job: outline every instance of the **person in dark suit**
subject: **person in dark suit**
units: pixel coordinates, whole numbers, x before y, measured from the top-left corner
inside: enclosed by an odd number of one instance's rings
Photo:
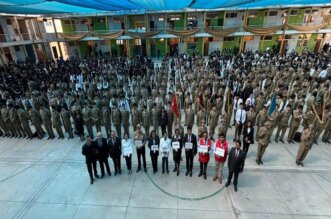
[[[97,137],[97,138],[95,141],[95,142],[97,149],[98,156],[97,156],[99,161],[101,172],[101,178],[103,178],[105,174],[104,167],[105,164],[106,168],[106,169],[109,176],[111,176],[111,173],[108,161],[109,151],[108,145],[107,144],[107,140],[104,138],[103,137],[101,132],[98,132]]]
[[[227,183],[225,185],[227,188],[230,184],[232,179],[233,174],[234,176],[234,189],[236,193],[237,191],[237,185],[239,173],[243,172],[245,156],[244,152],[240,149],[241,147],[241,143],[238,139],[235,144],[236,144],[235,147],[232,147],[229,153],[228,160],[228,165],[229,171]]]
[[[183,143],[182,138],[179,133],[179,129],[177,129],[175,130],[175,134],[172,138],[173,157],[173,158],[175,165],[173,172],[177,172],[177,177],[179,174],[179,169],[181,157],[182,143]],[[177,144],[178,146],[178,147],[176,146]]]
[[[152,163],[153,171],[154,174],[158,171],[157,164],[159,154],[159,150],[160,140],[158,136],[156,135],[156,131],[154,130],[151,131],[150,139],[148,141],[148,147],[150,150],[150,154]]]
[[[100,178],[99,177],[97,173],[96,162],[97,154],[97,150],[96,145],[88,135],[87,138],[86,142],[83,146],[82,149],[82,153],[85,157],[87,168],[90,177],[91,183],[92,185],[94,180],[93,176],[93,173],[94,171],[94,175],[96,178]],[[93,172],[92,173],[92,168],[93,170]]]
[[[250,144],[254,144],[254,128],[252,126],[252,122],[250,121],[249,120],[244,128],[243,135],[243,150],[245,154],[245,158],[247,154],[247,153],[249,149]]]
[[[168,123],[168,115],[165,109],[163,107],[161,113],[160,118],[160,122],[162,134],[162,137],[166,131],[166,130]]]
[[[197,137],[193,134],[192,133],[192,129],[191,127],[187,127],[187,132],[184,136],[184,143],[186,159],[186,168],[187,170],[185,174],[187,176],[189,173],[191,178],[192,177],[193,163],[194,156],[197,154]]]
[[[115,135],[115,131],[113,131],[111,132],[111,136],[108,140],[109,154],[113,161],[115,170],[115,175],[116,177],[117,173],[121,174],[121,139]]]

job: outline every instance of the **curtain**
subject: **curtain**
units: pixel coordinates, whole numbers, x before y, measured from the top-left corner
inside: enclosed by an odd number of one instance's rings
[[[216,29],[211,29],[207,28],[203,29],[206,30],[204,31],[211,35],[221,37],[231,34],[235,32],[240,28],[238,27],[234,27],[232,28]]]
[[[323,28],[328,24],[326,23],[317,25],[309,26],[303,26],[295,25],[287,24],[287,25],[290,29],[294,29],[294,30],[303,32],[308,31],[315,31]]]
[[[283,27],[283,25],[279,25],[279,26],[266,27],[262,28],[257,28],[245,26],[242,27],[247,31],[258,35],[267,35],[275,32],[279,30]]]
[[[192,30],[167,30],[168,33],[181,37],[187,37],[195,34],[199,32],[201,30],[199,29],[194,29]]]
[[[69,35],[62,33],[58,33],[58,35],[64,38],[69,40],[76,41],[80,40],[87,36],[89,32],[85,32],[87,33],[83,33],[75,35]]]
[[[154,36],[160,33],[162,31],[160,30],[155,30],[157,31],[143,32],[134,32],[126,31],[126,34],[133,38],[149,38]]]
[[[107,39],[114,39],[122,35],[124,31],[122,30],[120,30],[120,31],[112,33],[95,33],[91,32],[91,33],[93,36],[102,38]]]

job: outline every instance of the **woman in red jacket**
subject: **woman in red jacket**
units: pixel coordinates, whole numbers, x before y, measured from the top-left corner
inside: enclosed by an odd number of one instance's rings
[[[218,138],[215,143],[214,149],[215,161],[215,174],[213,178],[213,181],[216,181],[219,177],[219,182],[221,185],[222,181],[223,171],[224,163],[226,162],[228,153],[228,143],[225,138],[225,134],[224,133],[220,133]]]
[[[204,175],[204,179],[207,179],[206,173],[207,167],[210,157],[209,153],[210,153],[212,142],[213,141],[208,138],[207,132],[203,132],[203,137],[199,139],[199,154],[200,168],[200,172],[198,176],[199,177],[203,175]]]

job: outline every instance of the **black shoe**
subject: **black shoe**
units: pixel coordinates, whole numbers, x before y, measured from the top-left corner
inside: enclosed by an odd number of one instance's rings
[[[259,160],[259,163],[263,165],[263,164],[262,160]]]
[[[304,165],[300,160],[299,165],[302,165],[300,166],[304,167]]]
[[[174,172],[178,171],[177,170],[176,166],[173,171]]]
[[[96,178],[100,178],[99,175],[95,175]]]
[[[95,180],[91,179],[90,184],[92,185],[94,181]]]
[[[293,140],[292,139],[291,143],[295,144],[295,141]]]
[[[169,174],[169,170],[167,170],[167,174]]]
[[[283,143],[284,143],[284,142],[281,138],[279,141]]]
[[[300,162],[298,161],[296,161],[296,165],[299,166],[300,164]]]
[[[121,174],[121,168],[119,171],[119,174]]]
[[[117,175],[117,171],[115,171],[115,177]]]
[[[317,141],[315,139],[314,143],[317,145],[318,145]]]
[[[154,174],[157,172],[154,170],[153,173]]]
[[[147,168],[144,168],[144,172],[147,173]]]
[[[286,141],[290,144],[292,142],[289,140]]]
[[[227,182],[225,185],[225,187],[228,187],[230,184],[230,182]]]
[[[177,176],[179,176],[179,171],[177,171]]]
[[[51,138],[52,137],[48,137],[47,140],[50,140]]]
[[[110,177],[112,175],[110,171],[108,174]]]
[[[185,176],[188,176],[189,172],[187,171],[185,174]]]
[[[103,178],[105,174],[102,174],[101,176],[101,180]]]
[[[260,163],[257,159],[256,162],[259,166],[260,164]]]
[[[237,186],[234,186],[234,191],[237,192]]]
[[[201,177],[203,174],[200,172],[198,175],[198,177]]]
[[[138,168],[136,172],[138,173],[141,169],[142,168]]]
[[[278,143],[278,139],[275,139],[275,142]]]
[[[192,177],[192,172],[190,172],[190,177]]]
[[[162,173],[163,174],[166,172],[163,170]]]
[[[206,181],[207,177],[206,174],[204,174],[204,178]]]

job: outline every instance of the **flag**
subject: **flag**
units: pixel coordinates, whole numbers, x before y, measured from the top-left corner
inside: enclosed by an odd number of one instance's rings
[[[201,90],[199,94],[199,100],[200,104],[204,109],[205,105],[204,107],[203,94],[203,93]]]
[[[179,117],[180,117],[180,113],[179,112],[177,102],[176,95],[174,95],[172,104],[172,108],[173,114],[174,112],[176,116]]]
[[[275,111],[277,103],[276,101],[277,99],[277,95],[274,93],[272,97],[271,103],[269,107],[268,115],[270,115]]]

